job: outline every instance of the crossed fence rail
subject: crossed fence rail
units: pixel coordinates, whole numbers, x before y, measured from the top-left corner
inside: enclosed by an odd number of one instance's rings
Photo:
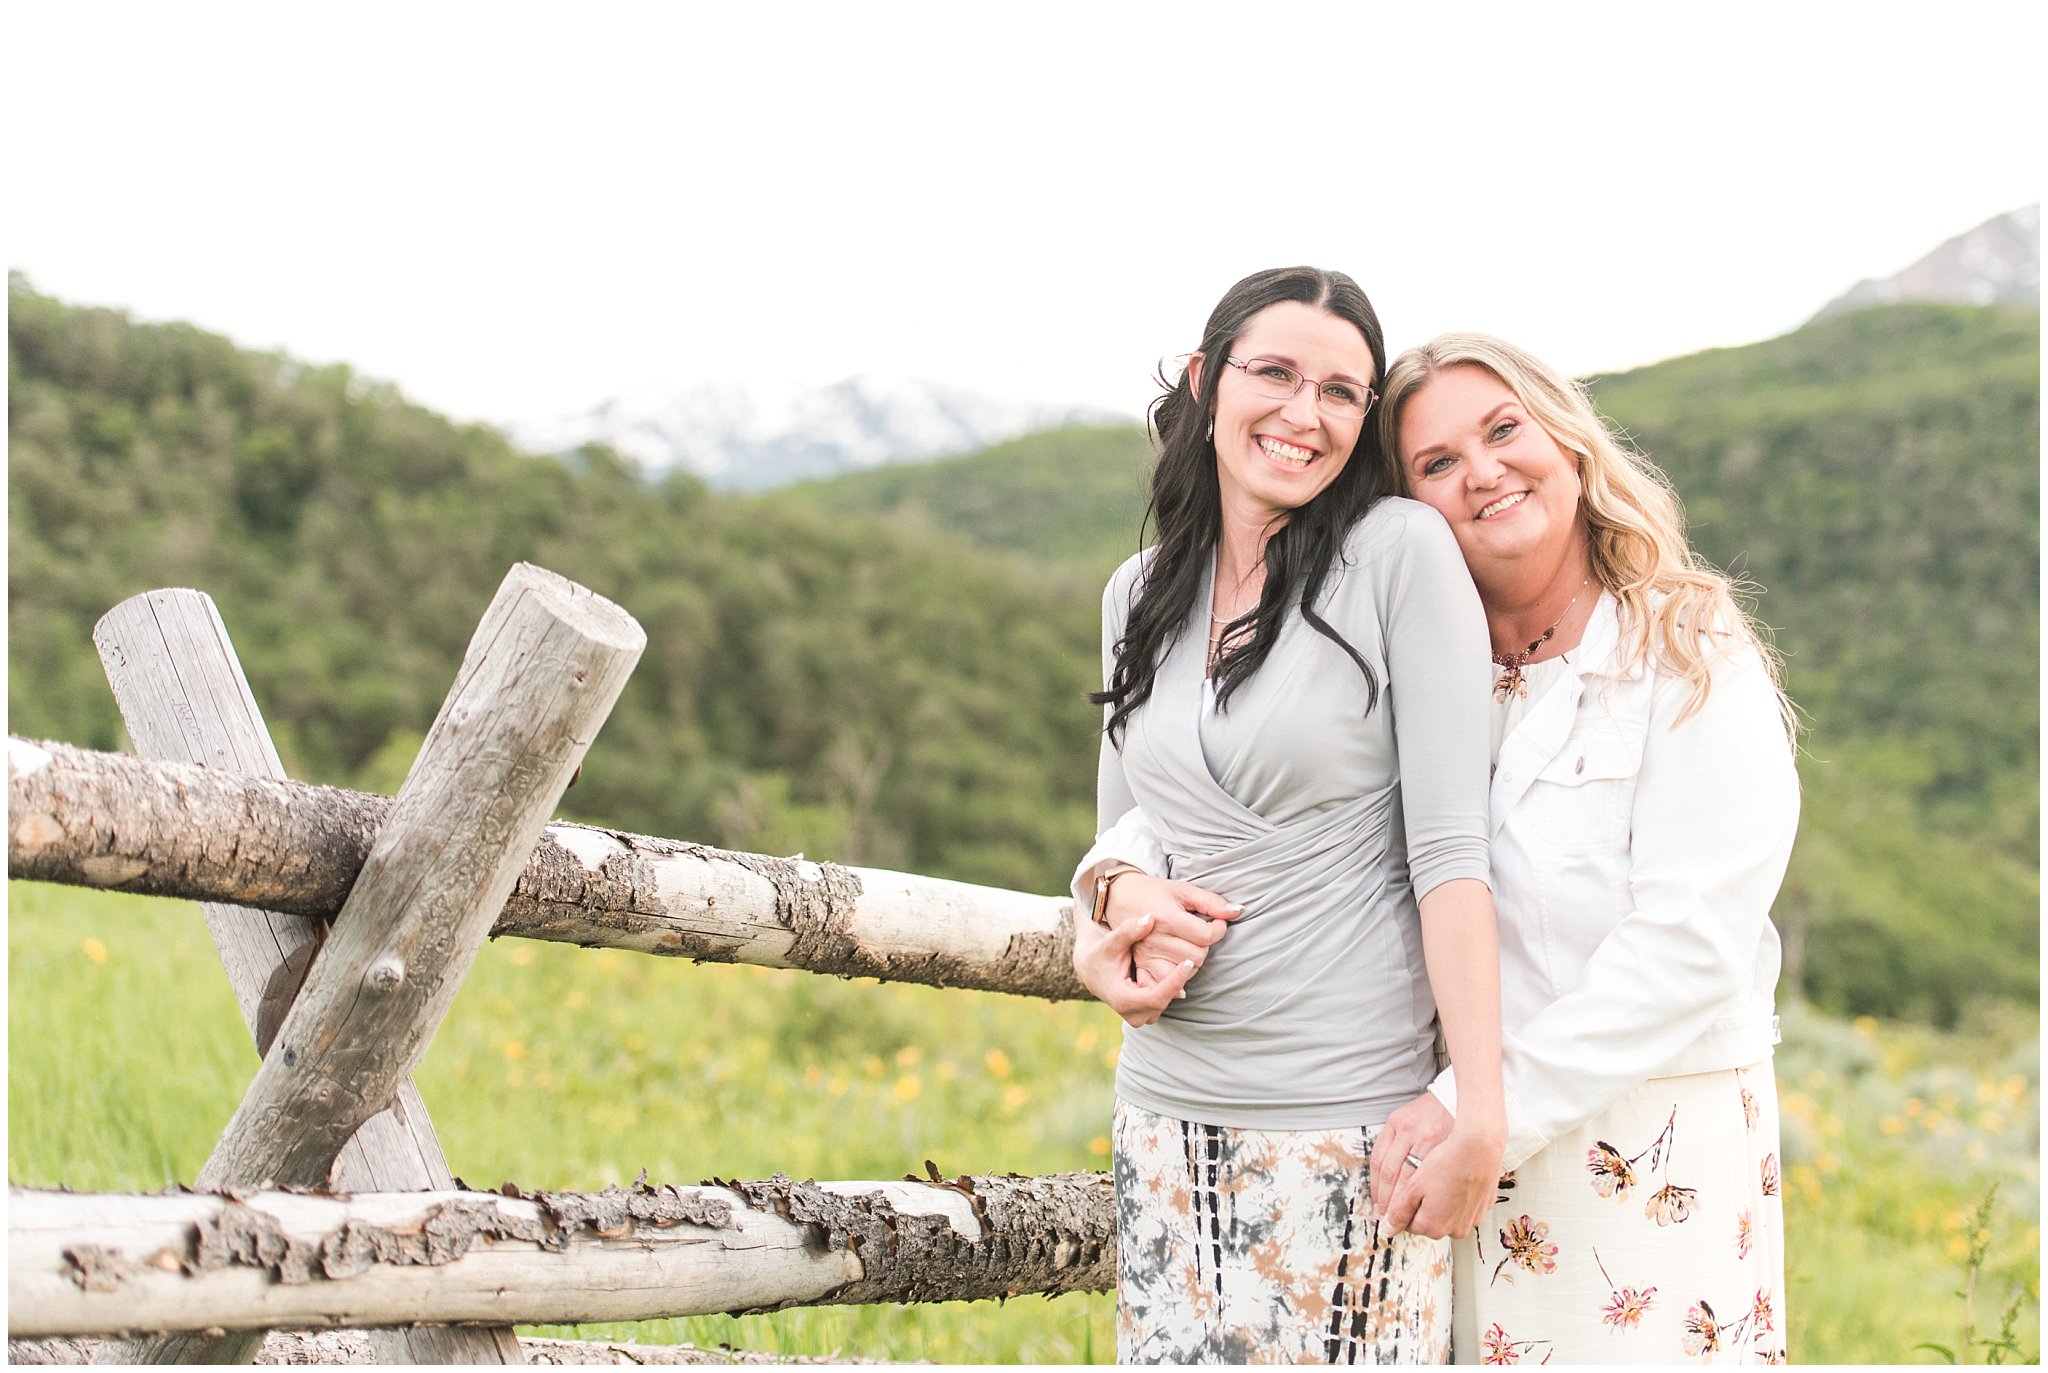
[[[558,575],[521,563],[508,572],[395,799],[289,782],[211,599],[192,590],[151,591],[110,610],[93,636],[139,758],[9,738],[9,876],[198,900],[263,1063],[194,1186],[148,1196],[11,1189],[8,1278],[10,1340],[101,1336],[96,1362],[249,1362],[269,1331],[361,1328],[377,1362],[526,1362],[511,1325],[647,1319],[820,1304],[960,1300],[1105,1289],[1114,1282],[1114,1210],[1106,1177],[1096,1174],[821,1183],[788,1179],[568,1193],[463,1190],[453,1178],[411,1076],[485,937],[512,936],[1058,999],[1084,996],[1072,973],[1070,902],[911,875],[747,854],[548,819],[645,646],[642,630],[621,608]]]

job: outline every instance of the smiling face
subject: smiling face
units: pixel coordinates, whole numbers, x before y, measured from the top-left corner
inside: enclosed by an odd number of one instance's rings
[[[1448,520],[1473,574],[1482,586],[1518,583],[1534,588],[1566,576],[1584,545],[1577,457],[1546,432],[1507,385],[1482,366],[1460,365],[1442,369],[1409,396],[1400,414],[1397,453],[1410,494],[1438,510]]]
[[[1365,420],[1331,415],[1319,406],[1316,387],[1305,383],[1287,400],[1266,395],[1242,370],[1226,365],[1224,358],[1196,354],[1190,361],[1191,380],[1199,390],[1204,367],[1221,367],[1216,390],[1213,439],[1224,515],[1228,521],[1262,526],[1306,504],[1340,475],[1358,441]],[[1371,351],[1357,326],[1316,306],[1291,301],[1274,304],[1256,314],[1230,347],[1229,356],[1250,363],[1277,362],[1314,381],[1347,381],[1362,389],[1376,381]]]

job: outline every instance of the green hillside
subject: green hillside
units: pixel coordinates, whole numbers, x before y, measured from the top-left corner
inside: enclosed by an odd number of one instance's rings
[[[1836,1008],[1953,1020],[1979,992],[2031,999],[2037,990],[2039,321],[2037,310],[1905,305],[1835,317],[1766,343],[1703,353],[1591,382],[1599,404],[1672,474],[1704,555],[1765,587],[1759,607],[1787,658],[1787,684],[1805,712],[1806,823],[1779,915],[1807,991]],[[960,459],[805,485],[777,497],[821,510],[885,510],[907,527],[943,526],[969,542],[1027,551],[1049,564],[1100,573],[1131,552],[1143,496],[1123,476],[1103,477],[1101,451],[1143,452],[1141,430],[1087,431],[1096,451],[1050,433]]]
[[[628,607],[646,628],[650,645],[564,804],[578,818],[731,847],[823,857],[1037,890],[1056,890],[1092,830],[1094,712],[1082,696],[1097,677],[1095,594],[1060,594],[1009,560],[865,520],[722,498],[688,477],[650,486],[609,450],[588,449],[572,464],[517,454],[490,428],[455,425],[341,366],[312,368],[181,325],[137,325],[116,311],[69,308],[16,280],[10,281],[9,702],[11,729],[103,749],[122,746],[120,722],[89,642],[92,623],[119,599],[156,586],[195,585],[216,599],[289,770],[302,779],[394,791],[450,683],[467,639],[509,564],[526,559],[583,582]]]
[[[922,532],[939,531],[982,547],[1024,555],[1044,566],[1074,572],[1099,586],[1118,563],[1139,549],[1138,522],[1143,509],[1152,451],[1145,430],[1135,426],[1065,428],[1026,436],[971,454],[923,464],[891,465],[828,480],[795,486],[761,497],[765,503],[864,515],[886,515],[899,525]]]

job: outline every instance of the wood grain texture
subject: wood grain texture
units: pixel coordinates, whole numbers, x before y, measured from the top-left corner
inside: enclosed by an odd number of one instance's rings
[[[93,638],[129,734],[143,757],[196,765],[222,774],[285,781],[285,771],[212,598],[188,588],[146,592],[116,606],[96,625]],[[394,1108],[377,1113],[346,1143],[337,1171],[337,1184],[354,1190],[421,1190],[449,1187],[453,1180],[422,1100],[408,1076],[397,1088]],[[319,937],[325,925],[303,915],[208,901],[201,908],[246,1024],[254,1037],[262,992],[290,954]],[[509,1328],[452,1332],[375,1332],[371,1345],[383,1363],[522,1363],[518,1342]],[[197,1339],[144,1345],[102,1345],[102,1362],[248,1362],[260,1347],[260,1333],[216,1342]]]
[[[459,673],[371,849],[369,857],[233,1120],[198,1178],[202,1187],[265,1180],[292,1186],[330,1185],[336,1157],[361,1124],[386,1107],[424,1052],[559,799],[640,656],[646,636],[628,614],[608,601],[543,569],[521,564],[511,569],[476,631]]]

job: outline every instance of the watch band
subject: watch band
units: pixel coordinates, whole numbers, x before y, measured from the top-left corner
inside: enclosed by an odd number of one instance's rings
[[[1125,863],[1114,867],[1097,878],[1095,884],[1095,899],[1092,914],[1093,923],[1107,927],[1107,903],[1111,886],[1122,876],[1144,871],[1135,865]]]

